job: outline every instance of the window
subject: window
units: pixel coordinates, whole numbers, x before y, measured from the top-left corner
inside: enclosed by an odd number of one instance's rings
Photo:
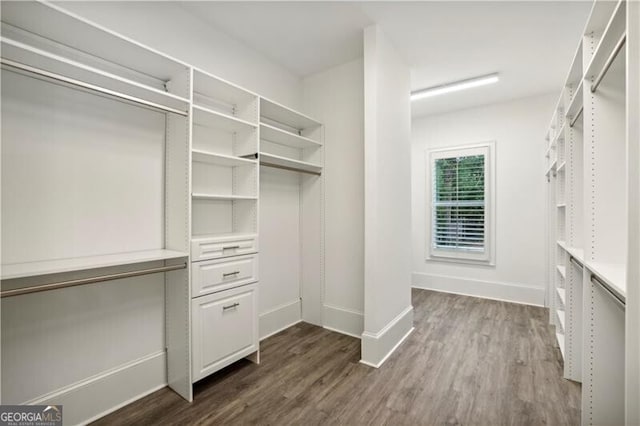
[[[493,143],[468,147],[431,151],[429,157],[430,206],[429,241],[430,245],[428,257],[432,259],[460,260],[493,263],[493,210],[492,197],[493,181],[492,160]]]

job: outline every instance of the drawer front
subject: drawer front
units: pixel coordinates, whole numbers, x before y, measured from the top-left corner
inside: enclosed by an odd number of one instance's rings
[[[196,261],[221,258],[232,256],[251,254],[257,252],[257,242],[255,237],[248,237],[247,238],[225,239],[196,240],[192,241],[191,256],[192,261]]]
[[[253,255],[247,256],[235,257],[209,261],[196,262],[191,264],[192,274],[192,297],[196,297],[207,294],[224,290],[257,281],[257,258]]]
[[[252,285],[202,297],[192,300],[193,354],[192,360],[193,366],[193,380],[196,381],[258,350],[258,322],[256,286]]]

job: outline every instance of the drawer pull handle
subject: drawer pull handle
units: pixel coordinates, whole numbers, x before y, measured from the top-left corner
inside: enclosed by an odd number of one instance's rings
[[[238,245],[233,246],[223,247],[222,251],[227,250],[238,249],[241,247]]]
[[[237,302],[230,305],[224,306],[223,307],[223,312],[227,310],[235,308],[241,304]]]
[[[222,274],[223,278],[224,278],[237,275],[240,274],[240,271],[233,271],[235,272],[224,273]]]

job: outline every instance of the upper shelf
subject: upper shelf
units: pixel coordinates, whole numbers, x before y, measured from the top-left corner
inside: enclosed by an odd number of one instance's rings
[[[3,68],[7,66],[19,72],[37,75],[48,80],[117,98],[170,112],[187,115],[189,100],[179,96],[154,87],[68,58],[3,36],[2,41],[2,58]]]
[[[322,144],[306,137],[294,134],[270,125],[261,122],[260,127],[260,138],[265,140],[271,142],[296,148],[301,148],[320,147]]]
[[[307,116],[282,105],[264,98],[260,98],[260,112],[261,118],[265,118],[267,119],[297,130],[301,133],[304,129],[316,128],[321,126],[321,123]]]
[[[602,35],[584,74],[585,78],[589,80],[596,77],[602,70],[605,63],[613,51],[615,46],[626,33],[626,3],[623,1],[618,2]]]
[[[231,133],[241,131],[249,131],[257,128],[257,126],[247,121],[212,110],[201,106],[193,105],[193,124],[209,127],[218,128]]]
[[[566,87],[573,89],[582,83],[583,72],[583,44],[582,39],[579,44],[573,59],[565,84]]]
[[[196,93],[221,102],[232,105],[239,105],[247,103],[257,99],[256,95],[234,84],[221,79],[199,69],[194,69],[193,85],[195,94]]]
[[[580,111],[583,107],[583,80],[580,80],[578,85],[567,109],[566,114],[567,120],[570,120],[570,126],[574,118],[578,115]]]
[[[128,265],[147,262],[159,261],[175,259],[187,257],[189,253],[161,249],[156,250],[152,250],[94,256],[51,260],[9,264],[2,264],[2,280],[32,277],[52,274],[72,272],[108,267]]]
[[[622,300],[626,300],[626,270],[624,264],[616,264],[597,262],[586,262],[586,267],[595,275],[607,284]]]
[[[57,5],[50,3],[31,1],[29,2],[8,2],[2,4],[2,35],[9,38],[82,64],[114,74],[121,78],[131,80],[164,92],[175,78],[185,78],[188,74],[189,66],[184,63],[118,34],[68,11]],[[188,85],[184,84],[178,89],[170,91],[184,98],[188,97]],[[3,45],[2,56],[6,58]]]
[[[206,163],[216,165],[229,167],[242,166],[247,166],[256,165],[257,161],[223,154],[219,154],[195,149],[192,152],[192,160],[196,162]]]

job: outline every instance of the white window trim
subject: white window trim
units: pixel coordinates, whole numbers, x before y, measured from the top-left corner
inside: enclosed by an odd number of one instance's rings
[[[426,210],[426,239],[425,256],[427,261],[463,263],[468,263],[478,265],[495,266],[495,255],[496,193],[496,166],[495,140],[473,144],[438,148],[426,150],[426,200],[425,204]],[[432,177],[434,160],[440,158],[459,155],[474,155],[468,151],[481,151],[486,154],[485,159],[485,215],[486,219],[485,240],[485,250],[482,254],[452,250],[434,249],[432,240],[433,210],[432,202],[433,198]]]

